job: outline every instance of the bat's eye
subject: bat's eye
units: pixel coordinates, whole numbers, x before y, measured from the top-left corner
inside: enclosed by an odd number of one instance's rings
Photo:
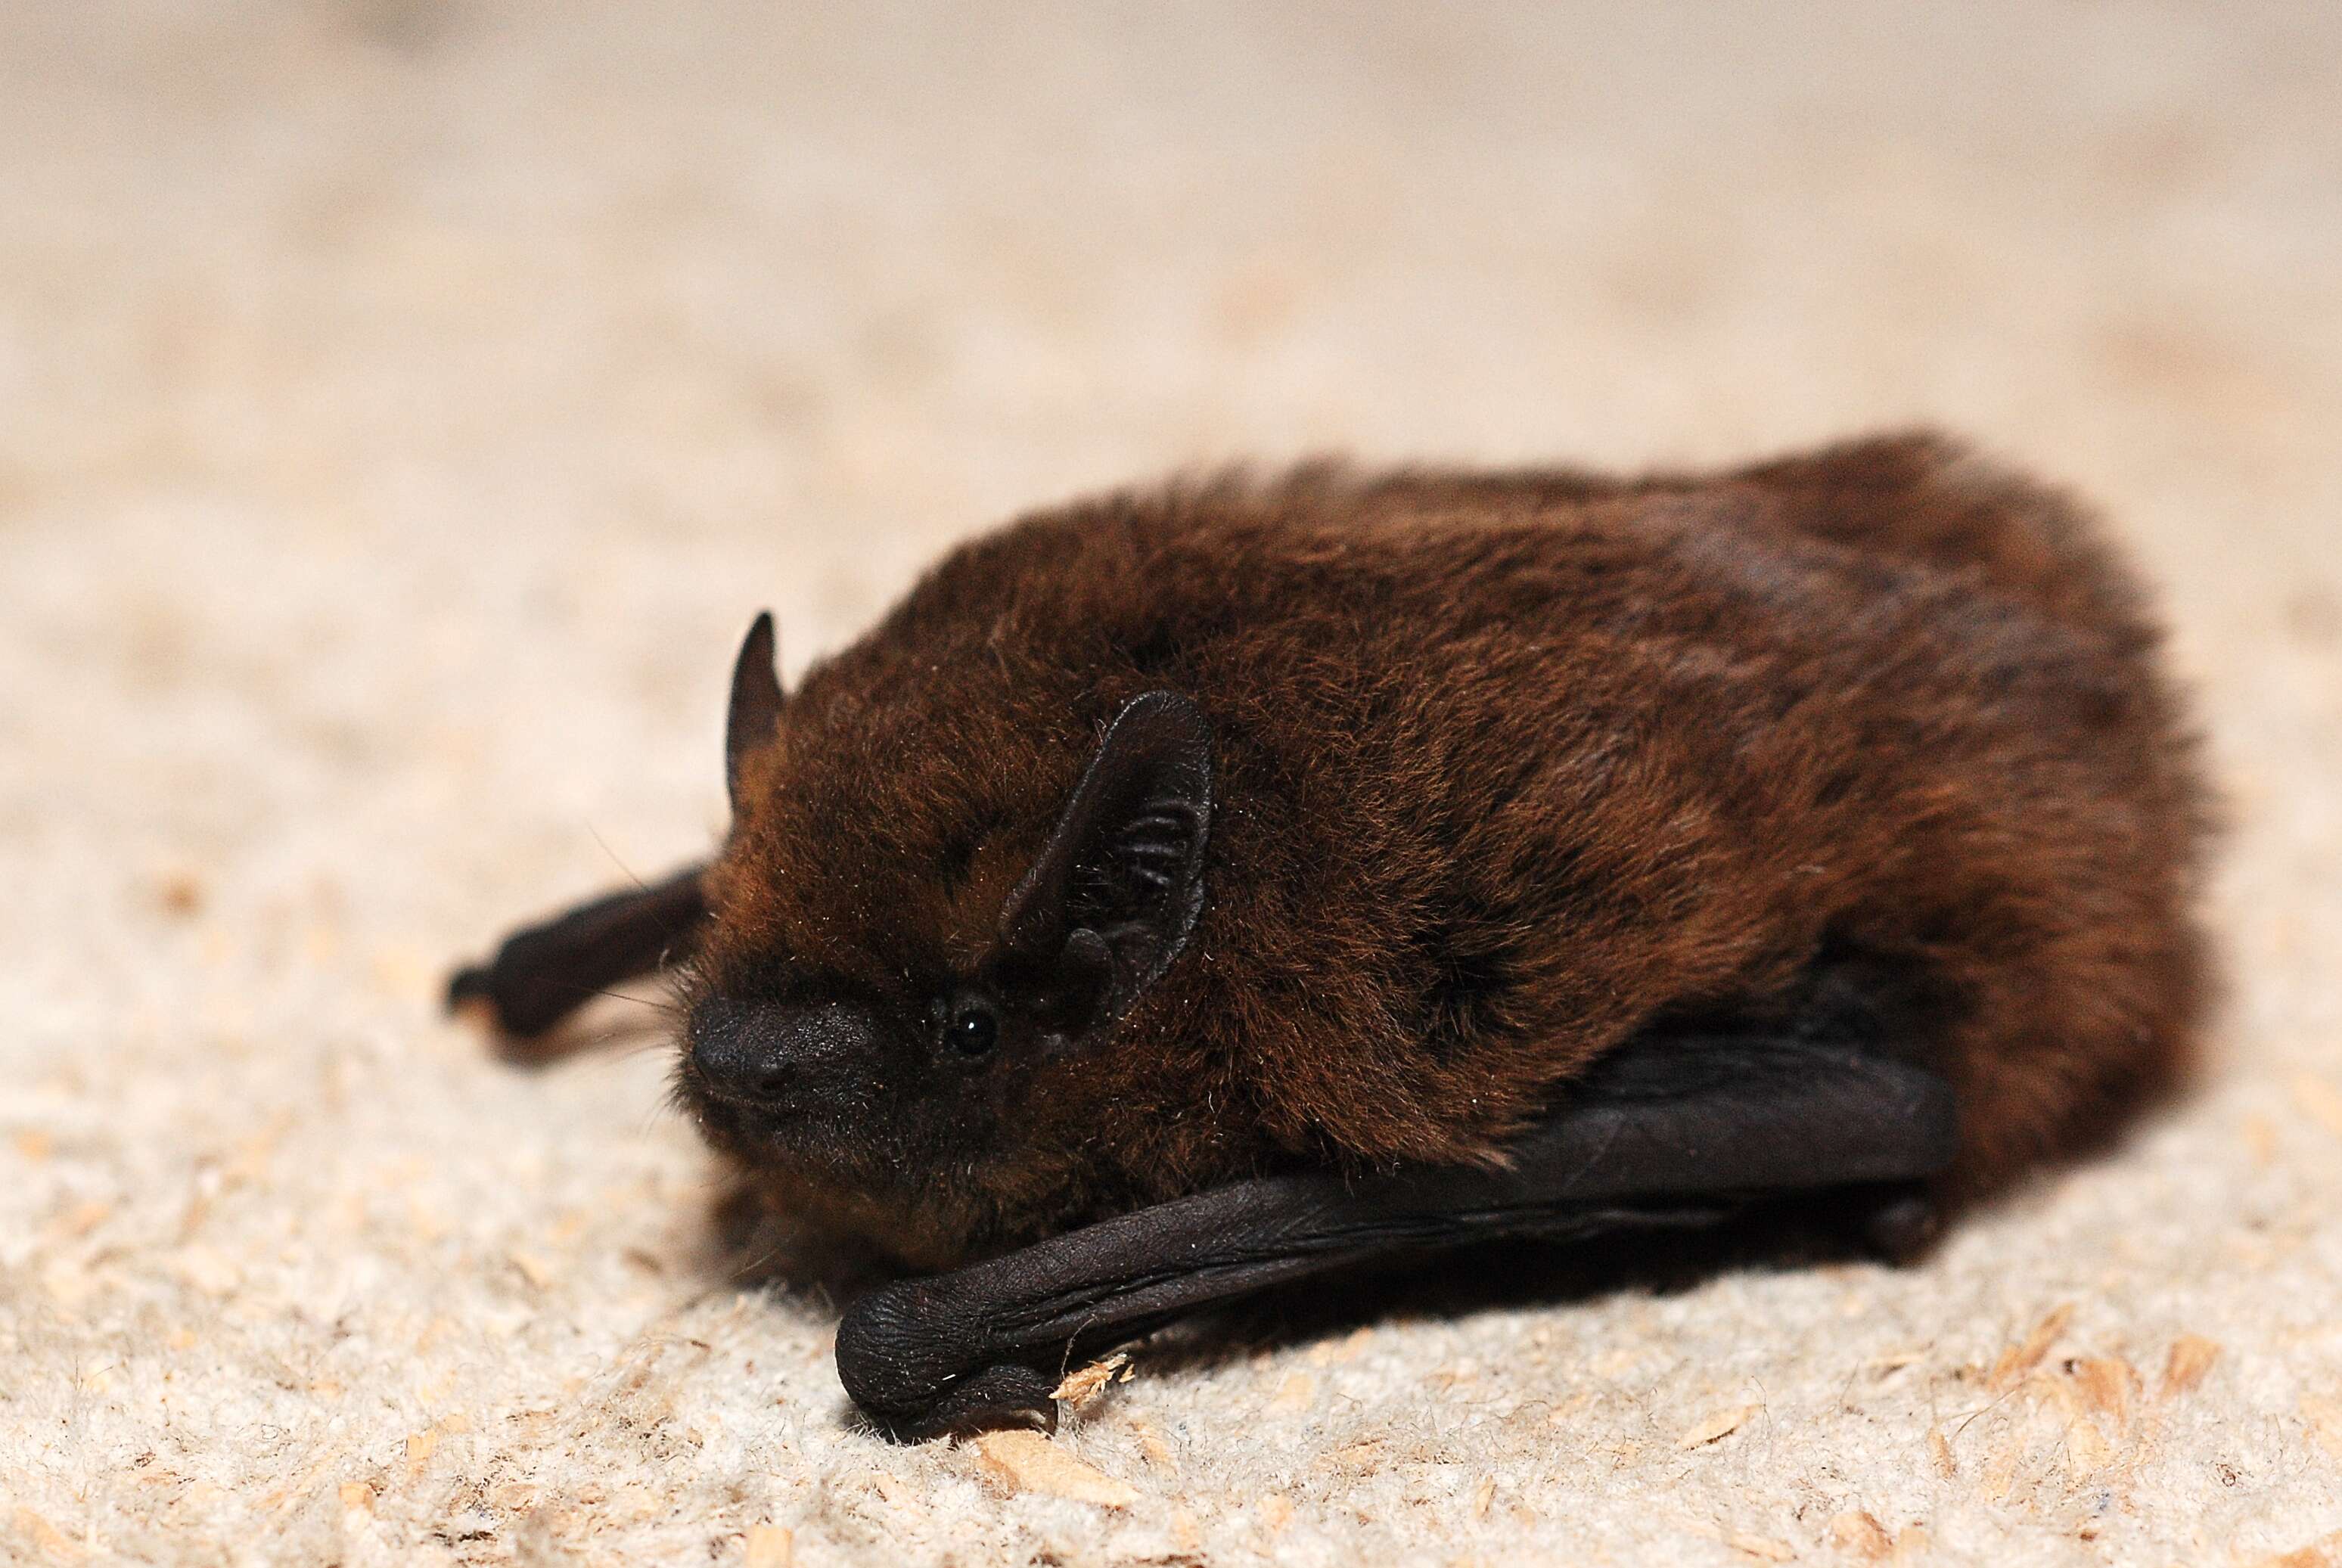
[[[963,1056],[977,1059],[987,1054],[996,1047],[998,1036],[998,1020],[991,1010],[979,1004],[966,1004],[956,1010],[950,1018],[946,1030],[946,1038]]]

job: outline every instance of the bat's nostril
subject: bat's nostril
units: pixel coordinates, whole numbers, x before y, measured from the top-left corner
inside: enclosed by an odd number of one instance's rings
[[[769,1050],[749,1011],[716,997],[694,1011],[688,1030],[690,1061],[695,1073],[709,1092],[720,1099],[762,1103],[774,1099],[787,1089],[788,1067]]]
[[[787,1063],[768,1061],[747,1069],[739,1075],[739,1085],[751,1096],[764,1102],[776,1102],[785,1097],[796,1077],[795,1070]]]

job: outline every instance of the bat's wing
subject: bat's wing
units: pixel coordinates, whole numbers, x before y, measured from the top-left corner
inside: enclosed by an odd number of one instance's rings
[[[700,883],[705,867],[692,866],[654,885],[614,893],[509,934],[487,964],[461,969],[449,981],[447,1005],[485,1004],[496,1029],[509,1040],[526,1041],[546,1033],[591,999],[623,981],[653,972],[669,960],[687,954],[708,912]]]
[[[1225,1300],[1346,1264],[1506,1236],[1565,1240],[1624,1226],[1701,1224],[1724,1218],[1756,1198],[1801,1190],[1912,1183],[1942,1171],[1954,1154],[1956,1108],[1950,1085],[1928,1071],[1846,1044],[1737,1035],[1646,1040],[1574,1084],[1564,1105],[1513,1147],[1507,1167],[1420,1169],[1352,1183],[1325,1173],[1254,1180],[1115,1218],[948,1274],[890,1284],[860,1298],[845,1316],[836,1342],[839,1374],[850,1396],[881,1427],[907,1439],[1056,1414],[1049,1393],[1072,1359]]]

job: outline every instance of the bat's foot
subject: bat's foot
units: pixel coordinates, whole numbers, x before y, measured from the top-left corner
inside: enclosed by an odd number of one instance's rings
[[[586,1004],[628,978],[657,972],[668,960],[689,952],[707,914],[699,866],[694,865],[656,884],[611,893],[507,935],[489,960],[457,969],[448,982],[445,999],[450,1011],[475,1016],[485,1026],[506,1060],[532,1064],[557,1059],[573,1046],[556,1036],[557,1028]]]
[[[1058,1424],[1058,1408],[1052,1395],[1056,1382],[1032,1368],[1013,1363],[966,1375],[937,1391],[932,1403],[920,1409],[886,1411],[864,1406],[865,1413],[880,1430],[895,1441],[907,1443],[970,1434],[1009,1427],[1033,1427],[1054,1434]]]
[[[1857,1220],[1857,1233],[1865,1246],[1884,1261],[1899,1266],[1916,1263],[1931,1250],[1945,1230],[1941,1206],[1923,1187],[1916,1186],[1885,1191],[1873,1199]]]

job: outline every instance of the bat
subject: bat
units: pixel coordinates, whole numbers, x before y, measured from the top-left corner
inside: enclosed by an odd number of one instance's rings
[[[724,748],[732,825],[708,862],[519,932],[449,988],[509,1038],[542,1038],[589,995],[655,970],[680,989],[676,1097],[714,1147],[776,1208],[871,1244],[912,1273],[855,1301],[836,1336],[841,1382],[879,1427],[907,1438],[1055,1416],[1049,1392],[1067,1360],[1279,1283],[1504,1236],[1566,1240],[1611,1229],[1715,1224],[1758,1203],[1849,1212],[1881,1253],[1916,1256],[1953,1213],[2104,1135],[2183,1073],[2209,986],[2196,904],[2211,818],[2195,742],[2142,590],[2077,504],[1942,436],[1883,435],[1726,471],[1619,477],[1568,470],[1229,473],[1041,510],[950,553],[868,634],[782,691],[770,616],[758,616],[735,664]]]

